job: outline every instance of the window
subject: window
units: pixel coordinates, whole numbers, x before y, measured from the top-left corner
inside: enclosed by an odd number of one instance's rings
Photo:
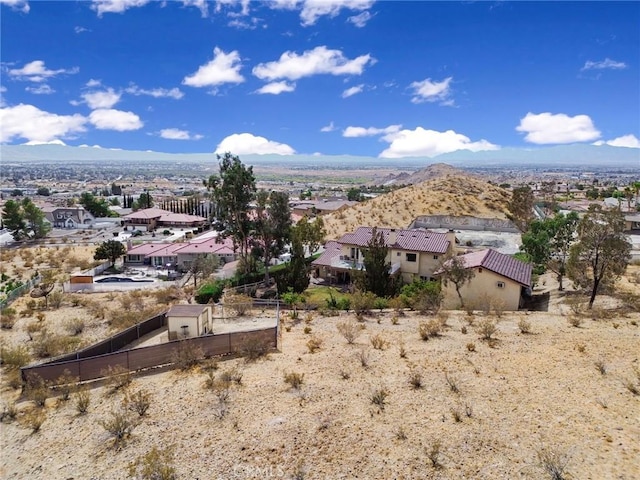
[[[500,281],[496,283],[497,287],[499,288],[503,288],[505,287],[505,283]]]
[[[397,255],[398,257],[401,256],[401,252],[397,252]]]
[[[430,281],[430,277],[428,276],[421,276],[419,277],[421,281],[425,281],[426,282]]]
[[[438,260],[439,256],[437,255],[433,255],[433,259],[436,260]]]
[[[406,256],[406,260],[409,262],[416,262],[417,260],[417,254],[413,253],[407,253]]]

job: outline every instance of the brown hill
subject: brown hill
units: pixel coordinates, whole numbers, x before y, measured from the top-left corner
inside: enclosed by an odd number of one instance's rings
[[[354,206],[324,217],[328,240],[336,238],[363,225],[396,228],[407,228],[415,217],[422,215],[468,215],[483,218],[493,218],[506,219],[507,203],[511,195],[505,190],[445,165],[440,164],[429,172],[441,171],[444,175],[382,195]],[[453,173],[445,173],[447,169],[451,169]]]
[[[384,178],[381,182],[379,181],[376,183],[391,184],[396,184],[411,185],[427,181],[432,179],[449,175],[470,175],[462,170],[456,168],[444,163],[436,163],[412,173],[402,172],[396,175],[390,175]]]

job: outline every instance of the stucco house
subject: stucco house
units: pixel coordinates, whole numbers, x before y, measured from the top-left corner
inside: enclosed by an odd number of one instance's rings
[[[431,280],[443,257],[455,249],[455,235],[453,231],[446,233],[439,233],[422,229],[402,229],[378,228],[377,232],[382,233],[385,244],[389,249],[387,260],[391,265],[391,275],[401,275],[404,282],[409,283],[416,279]],[[355,232],[346,234],[336,241],[328,242],[322,255],[312,263],[316,270],[317,276],[330,280],[335,279],[339,282],[349,282],[352,270],[362,270],[364,258],[363,251],[371,240],[373,233],[373,227],[359,227]]]
[[[172,306],[166,315],[168,327],[169,340],[197,337],[211,332],[211,307],[207,305],[200,305],[182,304]]]
[[[203,226],[206,222],[206,218],[194,215],[182,214],[178,214],[158,208],[149,208],[136,211],[122,217],[123,224],[126,226],[145,227],[147,231],[151,231],[157,228],[167,227],[188,228],[195,228]]]
[[[531,264],[519,260],[510,255],[503,254],[491,249],[487,249],[459,256],[464,262],[465,267],[474,271],[474,277],[459,289],[465,305],[479,305],[488,299],[499,299],[503,302],[505,311],[517,311],[522,304],[523,298],[530,295],[532,268]],[[455,309],[460,307],[460,301],[455,288],[452,282],[448,282],[447,286],[443,286],[442,291],[444,295],[443,308],[448,309]],[[436,271],[435,276],[439,277],[442,272]]]
[[[94,221],[95,217],[81,206],[67,207],[60,207],[47,205],[41,209],[47,221],[55,228],[85,228],[91,225]]]

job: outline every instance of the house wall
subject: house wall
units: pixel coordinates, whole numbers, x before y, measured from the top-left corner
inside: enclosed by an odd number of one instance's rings
[[[182,338],[183,332],[182,325],[188,325],[188,333],[186,338],[196,337],[205,333],[204,331],[205,325],[209,324],[202,318],[206,312],[197,317],[185,317],[175,316],[167,317],[168,329],[170,334],[173,333],[177,334],[177,338]]]
[[[520,284],[488,270],[475,268],[475,276],[460,289],[465,305],[480,305],[486,297],[491,298],[502,299],[505,303],[504,311],[516,311],[519,307],[521,288]],[[443,308],[448,309],[455,309],[460,308],[460,302],[454,286],[450,281],[447,286],[443,286],[442,290],[444,294]],[[496,282],[504,282],[504,288],[499,288]]]

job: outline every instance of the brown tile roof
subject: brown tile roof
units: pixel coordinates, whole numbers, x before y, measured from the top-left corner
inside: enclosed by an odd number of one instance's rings
[[[515,281],[527,287],[531,287],[531,280],[532,268],[531,264],[521,261],[510,255],[502,254],[492,249],[488,249],[463,255],[461,257],[464,261],[467,268],[481,267]]]
[[[414,251],[440,253],[446,253],[449,247],[449,241],[446,233],[438,233],[420,229],[403,230],[405,229],[394,230],[389,228],[377,228],[377,232],[382,233],[385,243],[389,248]],[[372,237],[373,227],[360,227],[353,233],[348,233],[343,236],[337,241],[342,244],[355,245],[361,247],[366,247]]]
[[[341,250],[341,245],[336,241],[330,241],[325,244],[324,249],[321,255],[317,259],[312,262],[313,265],[324,266],[331,266],[333,258],[339,255]]]

